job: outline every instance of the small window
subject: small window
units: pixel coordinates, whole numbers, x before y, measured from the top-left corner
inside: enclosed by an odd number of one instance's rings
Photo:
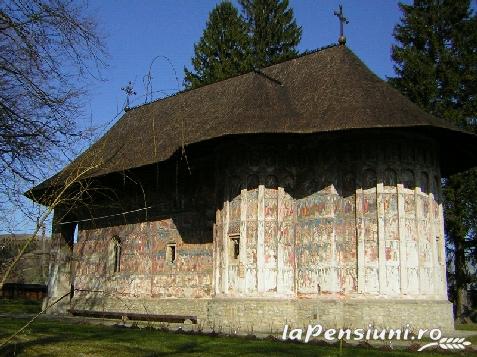
[[[120,272],[121,249],[121,245],[119,237],[115,236],[114,238],[113,236],[113,272],[115,273]]]
[[[171,264],[174,264],[176,260],[176,244],[174,243],[170,243],[172,244],[168,244],[166,250],[166,261]]]
[[[240,251],[240,236],[239,234],[235,234],[233,235],[229,235],[230,239],[230,256],[232,260],[237,260],[239,259]]]

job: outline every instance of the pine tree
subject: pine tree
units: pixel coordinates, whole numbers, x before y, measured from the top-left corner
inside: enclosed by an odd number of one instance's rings
[[[214,8],[209,15],[204,32],[198,43],[194,47],[195,54],[192,60],[192,64],[195,71],[194,73],[185,68],[185,86],[188,88],[194,88],[233,76],[247,71],[251,69],[248,50],[249,48],[249,41],[246,24],[234,6],[228,1],[223,1]]]
[[[229,1],[225,1],[216,6],[210,14],[203,34],[198,43],[194,46],[195,52],[192,62],[194,69],[193,72],[184,67],[186,88],[194,88],[249,71],[255,68],[260,68],[295,57],[298,53],[296,47],[301,39],[302,30],[295,22],[292,9],[289,8],[288,0],[239,0],[245,16],[245,20]]]
[[[399,4],[404,16],[394,30],[394,36],[399,44],[392,47],[392,57],[395,62],[395,70],[397,77],[389,79],[390,83],[425,110],[435,115],[448,120],[462,128],[477,131],[477,18],[471,9],[469,0],[415,0],[412,5]],[[447,178],[445,182],[444,195],[446,234],[448,245],[453,252],[453,272],[455,284],[455,300],[458,319],[464,318],[464,296],[466,288],[472,278],[468,270],[469,264],[474,263],[477,237],[477,223],[475,217],[477,210],[477,170],[476,169]]]
[[[296,24],[292,9],[290,9],[288,0],[238,0],[242,7],[244,15],[248,25],[248,29],[251,40],[251,54],[254,67],[259,68],[275,63],[295,57],[297,53],[296,47],[301,40],[302,28]]]

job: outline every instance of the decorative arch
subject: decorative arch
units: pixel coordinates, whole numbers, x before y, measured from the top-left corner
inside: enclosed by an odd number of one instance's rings
[[[415,176],[412,170],[407,169],[403,171],[402,176],[402,183],[404,187],[410,189],[414,189],[415,185]]]
[[[294,181],[293,176],[289,173],[287,172],[281,179],[281,181],[280,181],[284,189],[287,193],[291,193],[293,191],[294,187]]]
[[[355,175],[351,172],[347,172],[347,173],[343,175],[342,182],[342,188],[343,196],[346,197],[354,194],[356,189],[356,184]]]
[[[267,188],[276,189],[278,188],[278,180],[276,176],[274,175],[268,175],[266,178],[265,185]]]
[[[394,186],[394,188],[397,184],[397,175],[396,171],[390,168],[387,168],[384,173],[384,186]]]
[[[422,192],[429,193],[430,186],[429,179],[429,175],[427,172],[423,171],[422,170],[420,177],[420,187]]]
[[[247,177],[247,189],[250,190],[257,188],[258,188],[259,183],[259,179],[258,175],[254,174],[252,174]]]
[[[374,188],[376,187],[377,181],[377,177],[375,169],[369,168],[364,171],[363,180],[363,189]]]

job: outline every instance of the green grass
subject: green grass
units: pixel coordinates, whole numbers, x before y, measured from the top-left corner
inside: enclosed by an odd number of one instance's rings
[[[74,321],[62,322],[42,319],[36,321],[12,342],[0,350],[0,356],[74,356],[78,355],[99,356],[229,356],[311,356],[378,357],[443,356],[437,353],[384,351],[376,349],[370,349],[345,346],[340,356],[338,346],[324,346],[312,344],[303,344],[284,342],[268,339],[262,340],[237,337],[218,337],[203,335],[189,335],[150,329],[143,329],[123,328],[85,324]],[[0,343],[25,324],[26,320],[7,318],[0,318]]]
[[[455,326],[456,330],[476,331],[477,331],[477,324],[471,323],[467,324],[456,324]]]
[[[20,299],[0,299],[0,313],[37,313],[41,311],[41,307],[42,303],[41,301],[26,300]]]
[[[470,324],[456,324],[455,327],[456,330],[475,331],[476,331],[476,335],[473,335],[467,338],[465,338],[473,344],[473,345],[477,345],[477,324],[473,323],[468,323]]]

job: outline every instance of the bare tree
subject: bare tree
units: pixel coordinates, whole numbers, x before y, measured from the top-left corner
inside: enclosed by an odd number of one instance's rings
[[[45,174],[45,162],[56,156],[61,152],[65,152],[83,135],[76,124],[80,117],[81,99],[88,81],[99,76],[100,70],[104,65],[105,51],[95,21],[87,12],[87,3],[83,1],[61,0],[2,0],[0,4],[0,208],[9,204],[24,188],[21,182],[33,183]]]
[[[28,196],[37,202],[41,202],[44,207],[39,210],[40,214],[36,217],[37,224],[32,234],[22,242],[15,257],[7,262],[0,271],[0,289],[9,278],[13,270],[27,250],[32,242],[37,238],[39,233],[50,215],[54,210],[62,206],[67,208],[63,213],[65,217],[71,209],[81,206],[88,206],[88,203],[84,201],[84,197],[92,193],[95,190],[90,188],[90,182],[87,178],[90,173],[95,171],[105,163],[104,157],[100,154],[100,148],[96,151],[92,151],[89,157],[77,160],[50,181],[50,187],[40,192],[29,191]],[[59,220],[61,221],[64,217],[60,215]]]

